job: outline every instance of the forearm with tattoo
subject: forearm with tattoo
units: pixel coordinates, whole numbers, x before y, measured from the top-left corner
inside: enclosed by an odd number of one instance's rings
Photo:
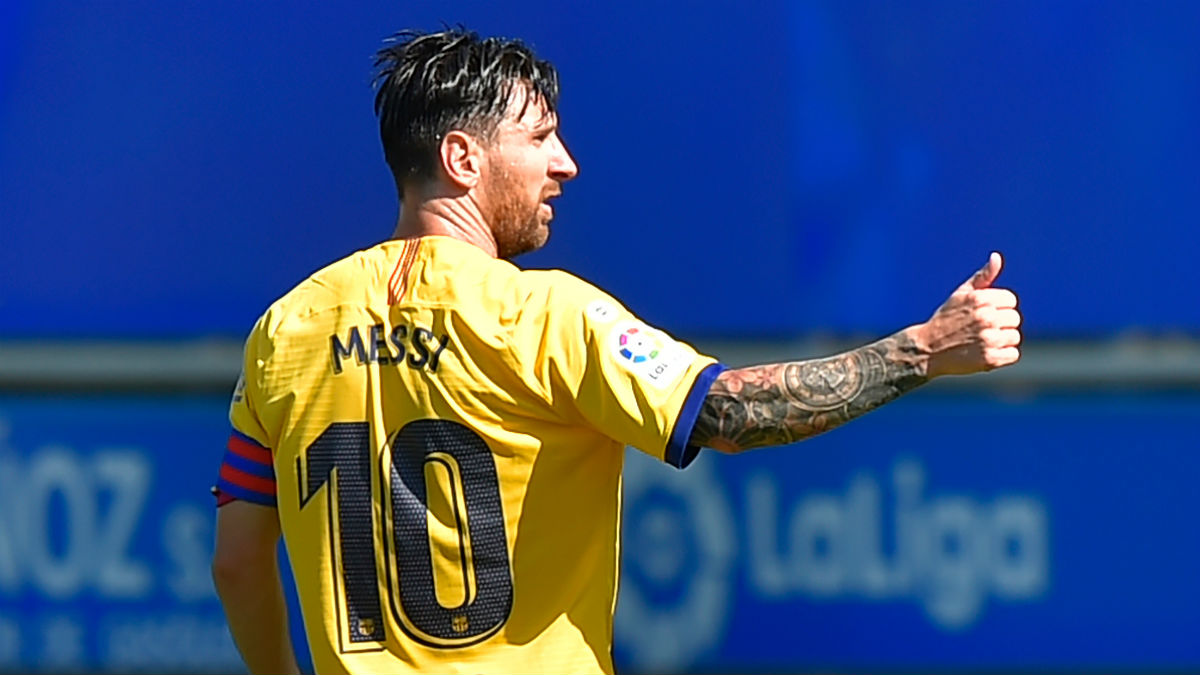
[[[889,402],[926,382],[927,359],[905,330],[863,347],[827,358],[754,366],[723,372],[711,387],[691,435],[690,443],[727,452],[737,452],[758,447],[785,444],[805,439],[831,429]]]

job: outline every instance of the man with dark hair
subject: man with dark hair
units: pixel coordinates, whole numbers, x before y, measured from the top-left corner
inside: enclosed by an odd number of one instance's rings
[[[274,548],[282,532],[296,578],[313,660],[318,672],[611,672],[612,615],[617,587],[620,474],[626,444],[683,469],[703,446],[730,453],[805,439],[855,418],[940,375],[988,370],[1017,361],[1020,318],[1012,292],[992,287],[1002,265],[997,253],[927,320],[856,350],[826,358],[731,369],[640,321],[606,293],[562,271],[523,271],[504,260],[545,244],[554,210],[549,202],[578,171],[557,133],[558,75],[522,43],[451,30],[430,34],[402,33],[379,52],[376,107],[386,157],[403,203],[393,238],[322,269],[271,306],[252,330],[230,414],[233,430],[216,490],[220,507],[213,572],[235,641],[253,673],[295,672]]]

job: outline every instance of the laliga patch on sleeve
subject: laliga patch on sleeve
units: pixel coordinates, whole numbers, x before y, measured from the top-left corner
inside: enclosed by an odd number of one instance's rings
[[[664,390],[675,384],[695,359],[695,354],[683,347],[664,333],[637,321],[621,321],[613,327],[609,340],[611,352],[618,363],[657,389]]]

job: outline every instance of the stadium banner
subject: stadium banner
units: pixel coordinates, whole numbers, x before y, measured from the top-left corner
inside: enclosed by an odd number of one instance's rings
[[[1191,484],[1200,472],[1191,426],[1200,413],[1200,396],[1103,395],[1011,399],[917,393],[833,433],[797,445],[728,457],[707,450],[686,471],[673,470],[630,449],[626,468],[622,587],[615,630],[617,664],[623,672],[803,671],[1197,671],[1200,649],[1193,630],[1200,622],[1200,546],[1190,520],[1197,501]],[[241,669],[209,576],[213,531],[212,484],[227,436],[226,401],[219,397],[0,396],[0,671],[230,672]]]
[[[228,400],[218,397],[51,397],[0,397],[0,672],[243,672],[210,578],[214,530],[214,499],[210,494],[229,433]]]
[[[1089,395],[1006,399],[929,394],[915,394],[836,431],[803,443],[731,457],[705,450],[691,468],[679,473],[631,450],[625,472],[622,587],[615,630],[617,653],[630,672],[930,672],[1200,672],[1200,576],[1200,540],[1195,536],[1196,478],[1200,473],[1194,425],[1200,414],[1200,397]]]

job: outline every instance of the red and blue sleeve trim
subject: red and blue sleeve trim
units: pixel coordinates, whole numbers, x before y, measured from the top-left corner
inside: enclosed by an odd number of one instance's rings
[[[696,421],[702,408],[703,403],[714,381],[727,368],[719,363],[715,363],[706,367],[696,378],[686,398],[668,443],[664,456],[666,462],[680,469],[686,468],[698,454],[701,447],[688,444]]]
[[[218,505],[237,499],[268,506],[276,506],[276,484],[271,451],[250,437],[235,430],[231,434],[221,466],[215,490],[218,500]]]

